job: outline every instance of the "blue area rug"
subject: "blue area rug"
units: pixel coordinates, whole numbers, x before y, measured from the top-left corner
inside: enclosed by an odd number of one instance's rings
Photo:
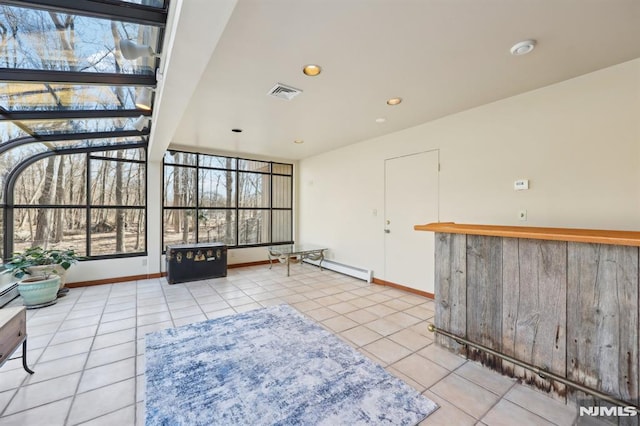
[[[152,333],[146,336],[146,425],[415,425],[436,409],[437,405],[309,319],[287,305],[280,305]]]

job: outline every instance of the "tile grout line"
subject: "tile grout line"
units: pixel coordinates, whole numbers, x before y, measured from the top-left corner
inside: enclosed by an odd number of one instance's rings
[[[515,405],[532,414],[554,425],[559,426],[557,422],[551,420],[538,413],[532,411],[526,407],[515,401],[509,400],[511,399],[506,399],[506,394],[518,385],[523,387],[534,392],[538,392],[533,387],[527,386],[521,383],[517,378],[513,385],[509,389],[503,396],[500,400],[504,399],[508,402]],[[569,407],[569,405],[565,403],[563,404],[557,400],[553,399],[551,400],[557,402],[564,406]],[[542,392],[540,395],[544,395]]]
[[[68,410],[64,421],[64,425],[68,425],[70,416],[74,406],[79,389],[83,379],[87,364],[89,360],[91,353],[98,331],[100,327],[102,318],[104,314],[109,296],[113,290],[113,284],[110,284],[109,291],[106,297],[105,302],[100,315],[100,319],[97,326],[93,337],[82,369],[80,372],[80,376]],[[83,294],[87,291],[85,290]]]
[[[134,362],[134,416],[135,416],[134,421],[137,426],[139,413],[138,412],[137,382],[138,361],[138,353],[137,346],[139,338],[138,333],[139,333],[138,316],[137,312],[138,308],[138,292],[139,288],[136,284],[136,313],[135,342],[136,352]],[[156,278],[155,281],[159,286],[161,291],[164,302],[168,310],[169,307],[162,281],[160,281],[166,278]],[[145,349],[143,355],[146,359],[146,339],[145,337],[147,333],[141,337],[145,346]],[[145,392],[146,390],[146,371],[142,373],[145,383]],[[145,399],[139,402],[146,405],[146,393],[145,395]],[[172,318],[171,323],[175,325]],[[143,413],[147,412],[143,408]],[[144,419],[142,419],[143,423]]]
[[[337,332],[327,327],[320,321],[313,318],[305,312],[300,311],[304,316],[309,318],[335,336],[346,342],[346,344],[353,345],[354,349],[358,350],[366,346],[381,340],[386,339],[409,351],[407,355],[395,360],[391,364],[380,360],[379,364],[386,365],[385,369],[391,368],[395,364],[413,355],[424,356],[417,353],[435,344],[432,340],[426,345],[414,350],[390,337],[405,330],[409,330],[422,335],[414,326],[429,320],[415,317],[418,321],[417,323],[409,326],[404,326],[395,332],[386,335],[382,335],[374,330],[368,329],[380,336],[380,337],[362,346],[357,345],[345,337],[342,333],[367,324],[397,313],[403,312],[407,315],[414,316],[413,314],[405,311],[433,301],[427,299],[422,303],[407,302],[412,306],[403,307],[399,309],[386,304],[407,297],[407,294],[389,289],[383,289],[389,291],[377,291],[369,293],[367,296],[359,295],[352,292],[364,289],[368,289],[372,285],[364,285],[350,281],[336,280],[332,274],[327,277],[321,277],[302,275],[301,277],[305,282],[294,280],[288,280],[285,282],[278,282],[278,277],[272,276],[272,274],[264,274],[257,273],[262,271],[249,270],[244,273],[236,274],[226,283],[227,286],[226,291],[219,293],[212,283],[207,283],[207,288],[211,289],[212,293],[200,293],[200,288],[187,285],[183,285],[183,289],[189,294],[189,299],[183,299],[195,301],[194,308],[196,305],[207,318],[209,316],[204,312],[198,298],[208,294],[215,295],[228,306],[228,309],[236,312],[244,305],[232,306],[227,301],[246,296],[258,305],[265,306],[273,304],[267,301],[274,299],[282,300],[295,308],[294,304],[286,301],[287,296],[300,296],[305,297],[308,301],[317,303],[318,307],[313,309],[308,309],[307,312],[317,309],[327,309],[330,311],[335,312],[336,316],[341,316],[347,318],[356,323],[353,327],[349,327],[344,330]],[[369,300],[367,297],[376,294],[384,294],[390,298],[383,301],[375,301],[370,307],[378,305],[388,307],[391,311],[386,315],[381,317],[377,317],[371,321],[363,322],[347,317],[347,314],[365,309],[358,306],[358,309],[342,314],[331,309],[329,303],[333,304],[348,303],[356,298]],[[143,424],[144,419],[138,419],[140,409],[139,402],[144,404],[145,400],[139,401],[137,381],[139,377],[144,379],[144,372],[138,377],[139,356],[138,353],[138,341],[141,337],[138,330],[139,324],[137,312],[139,307],[139,303],[138,296],[145,293],[138,285],[134,285],[135,289],[135,300],[134,304],[135,318],[135,322],[134,347],[136,348],[134,364],[134,382],[136,386],[134,393],[133,413],[137,424]],[[176,320],[169,305],[169,299],[172,299],[174,303],[182,301],[181,296],[181,291],[175,292],[165,290],[172,290],[158,280],[154,280],[154,289],[159,285],[163,297],[161,304],[163,301],[170,315],[171,323],[175,328]],[[261,294],[271,292],[276,292],[283,295],[269,299],[265,299],[261,302],[253,298],[251,294],[244,292],[247,290],[254,294],[253,289],[260,288],[266,291],[257,294]],[[428,391],[433,392],[432,388],[444,380],[451,376],[451,373],[458,374],[459,369],[470,361],[462,359],[464,363],[452,370],[447,370],[446,374],[429,387],[425,387],[420,393]],[[77,400],[78,390],[88,364],[89,357],[86,358],[84,367],[81,371],[81,376],[72,399],[71,405],[67,413],[66,423],[70,420],[71,409]],[[482,419],[494,408],[518,382],[514,382],[509,387],[502,395],[493,393],[498,396],[498,400],[476,421],[479,425]],[[93,335],[89,352],[89,356],[92,353],[98,334],[97,334],[105,315],[106,305],[101,308],[102,310],[96,331]],[[41,359],[46,349],[49,348],[50,343],[62,326],[60,324],[49,340],[43,351],[36,359]],[[122,409],[131,407],[131,405],[127,405],[105,413],[89,420],[94,420],[113,413]],[[80,302],[81,295],[73,303],[66,314],[65,318],[69,317],[74,306]],[[477,383],[463,376],[459,376],[463,379],[467,380],[492,393],[492,391]],[[446,400],[455,409],[463,413],[470,415],[450,401]],[[334,302],[330,299],[320,302],[315,302],[316,300],[331,297],[338,300]],[[112,285],[109,290],[109,298],[115,294],[113,287]],[[307,298],[306,293],[316,292],[313,298]],[[239,293],[228,299],[226,295],[237,291]],[[285,295],[283,294],[285,289],[291,289],[292,293]],[[415,381],[412,377],[399,371],[408,379]],[[343,300],[347,295],[352,295],[356,297]],[[522,408],[536,416],[543,417],[530,411],[523,407]],[[440,363],[429,358],[424,358],[441,365]],[[23,386],[21,385],[15,389],[17,393]],[[174,295],[178,296],[178,300],[173,300]],[[155,304],[147,304],[152,307]],[[426,310],[430,306],[424,306]],[[376,356],[372,352],[370,356]],[[422,387],[418,381],[416,384]],[[156,323],[146,325],[151,326]],[[10,399],[14,399],[16,394]],[[518,406],[521,407],[519,404],[513,403]],[[409,339],[412,336],[408,334]],[[9,400],[7,407],[11,402]],[[65,324],[63,320],[61,324]],[[119,382],[130,379],[125,379]],[[398,303],[396,305],[403,305]]]
[[[494,408],[504,399],[506,395],[514,386],[518,384],[518,382],[516,381],[512,383],[512,384],[502,395],[498,394],[499,398],[492,404],[482,416],[478,418],[478,421],[482,421],[493,408]],[[473,382],[469,380],[470,382],[475,383]]]
[[[359,345],[353,349],[359,350],[361,349],[367,352],[370,352],[363,347],[382,340],[387,339],[410,351],[410,353],[390,363],[386,363],[381,359],[373,353],[371,354],[381,361],[387,365],[380,365],[385,369],[415,354],[415,355],[422,356],[418,352],[430,346],[434,343],[433,341],[421,348],[415,351],[405,346],[400,343],[396,342],[388,337],[396,333],[392,333],[388,335],[381,335],[381,337],[370,342],[364,345]],[[330,329],[321,322],[316,320],[310,316],[303,312],[298,311],[302,314],[309,318],[315,322],[319,325],[326,329],[337,337],[341,338],[342,340],[346,339],[350,341],[351,340],[340,334],[343,332],[354,329],[360,326],[366,327],[366,323],[364,324],[359,324],[353,327],[337,332],[331,329]],[[371,331],[377,334],[381,334],[373,330],[367,327]],[[410,327],[405,327],[397,332],[399,332]],[[434,361],[431,361],[439,365],[441,365]],[[429,358],[423,357],[427,360]],[[447,369],[446,367],[442,366],[443,368]],[[331,309],[326,307],[324,308]],[[339,316],[342,314],[338,314]],[[373,320],[372,322],[377,320]],[[348,342],[344,342],[348,344]]]
[[[135,323],[134,346],[135,351],[134,356],[134,424],[138,425],[138,409],[137,382],[138,356],[138,301],[139,287],[138,285],[139,281],[136,281],[135,288]],[[146,375],[145,378],[145,389],[146,387]],[[145,352],[146,354],[146,347]],[[146,394],[145,397],[146,400]]]
[[[82,294],[75,299],[75,300],[72,306],[71,306],[61,322],[53,333],[51,333],[51,337],[44,348],[42,352],[31,365],[35,368],[35,367],[44,354],[46,350],[55,336],[75,305],[77,304],[78,300]],[[17,395],[20,390],[30,385],[25,385],[25,382],[32,376],[29,374],[26,375],[20,383],[6,405],[0,413],[0,419],[5,416],[6,411]],[[12,415],[37,407],[32,407],[27,409],[19,411],[15,413],[9,414]],[[36,313],[31,316],[30,318],[37,317]],[[27,328],[27,334],[26,336],[27,342],[29,333]],[[50,401],[49,403],[56,402],[60,400]],[[42,404],[39,406],[46,405],[47,404]],[[24,357],[27,354],[23,354]],[[65,398],[61,398],[61,400]],[[35,369],[34,372],[35,375]]]

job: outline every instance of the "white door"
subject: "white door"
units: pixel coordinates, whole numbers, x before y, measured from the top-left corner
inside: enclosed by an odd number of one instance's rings
[[[385,160],[385,281],[432,293],[434,289],[434,234],[430,232],[418,231],[413,230],[414,225],[434,222],[438,222],[438,200],[439,150],[429,151]]]

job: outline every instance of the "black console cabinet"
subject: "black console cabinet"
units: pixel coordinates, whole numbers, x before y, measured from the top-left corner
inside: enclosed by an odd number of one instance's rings
[[[200,243],[198,244],[189,244],[171,245],[167,246],[166,255],[166,263],[167,279],[170,284],[198,280],[222,277],[227,276],[227,246],[221,243]]]

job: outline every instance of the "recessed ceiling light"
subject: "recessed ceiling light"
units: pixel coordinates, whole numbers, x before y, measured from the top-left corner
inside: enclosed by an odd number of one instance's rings
[[[525,40],[517,43],[511,47],[510,52],[513,55],[518,56],[527,54],[531,52],[535,48],[536,44],[536,40],[528,39],[530,40]]]
[[[391,106],[397,105],[401,103],[402,102],[402,98],[398,97],[394,98],[391,98],[386,101],[387,104]]]
[[[322,70],[320,66],[315,64],[311,64],[304,66],[303,71],[304,74],[308,76],[316,76],[320,74]]]
[[[237,133],[240,133],[244,130],[237,128],[235,128],[230,131]]]
[[[382,123],[386,122],[386,118],[382,117],[381,118],[377,118],[375,121],[377,122],[375,123]]]
[[[293,141],[295,142],[293,143],[298,144],[303,144],[304,142],[303,140],[299,139]]]

